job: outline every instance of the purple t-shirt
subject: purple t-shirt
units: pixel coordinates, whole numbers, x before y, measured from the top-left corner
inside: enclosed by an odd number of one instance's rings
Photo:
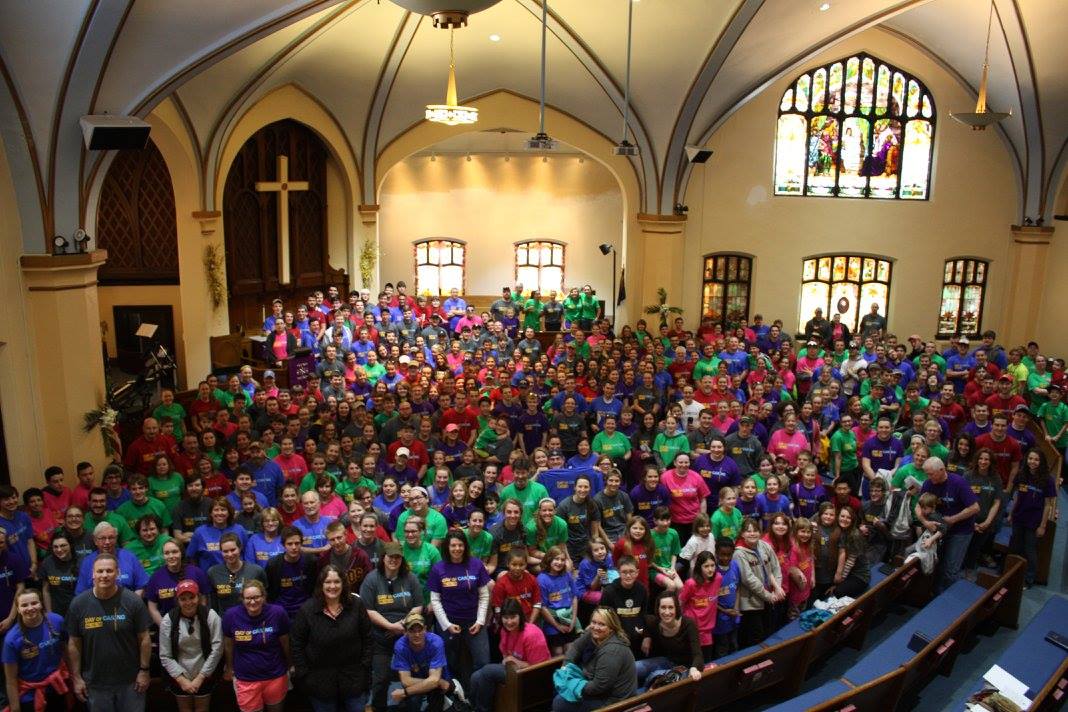
[[[165,566],[156,570],[150,578],[145,588],[145,599],[155,603],[162,617],[175,607],[177,601],[175,591],[178,582],[183,579],[191,579],[197,583],[200,591],[205,594],[211,593],[212,588],[211,583],[204,572],[197,566],[190,564],[185,566],[181,576],[172,572]]]
[[[658,484],[654,490],[650,491],[642,484],[638,484],[631,490],[630,497],[634,506],[635,515],[642,516],[651,526],[653,522],[653,514],[656,508],[669,505],[671,497],[670,493],[663,484]]]
[[[947,473],[947,479],[941,484],[936,485],[929,479],[924,482],[921,488],[921,494],[930,492],[939,497],[940,501],[937,511],[944,517],[957,514],[978,501],[975,494],[965,479],[959,475],[952,473]],[[959,521],[949,527],[948,534],[953,535],[973,533],[975,516]]]
[[[430,592],[439,594],[447,617],[452,623],[469,625],[475,622],[478,610],[478,589],[489,584],[490,578],[482,562],[474,557],[470,557],[465,565],[442,560],[433,565],[427,577],[427,588]]]
[[[718,462],[714,460],[707,454],[702,454],[696,458],[692,465],[692,469],[697,470],[708,486],[710,493],[707,499],[709,511],[713,511],[719,504],[719,491],[724,487],[738,487],[742,481],[739,468],[732,458],[725,456]]]
[[[235,679],[243,681],[259,681],[272,680],[285,674],[287,667],[280,640],[282,636],[289,635],[290,620],[284,609],[278,605],[265,603],[262,612],[253,619],[241,604],[228,609],[222,618],[223,635],[233,639],[233,666]]]
[[[1018,525],[1031,530],[1037,529],[1040,523],[1046,500],[1057,497],[1053,477],[1046,477],[1044,482],[1038,483],[1025,482],[1018,478],[1014,486],[1015,492],[1011,513],[1014,525]]]
[[[881,440],[876,436],[867,440],[862,447],[862,457],[870,459],[872,470],[876,472],[880,469],[892,470],[895,466],[895,462],[904,455],[904,446],[901,441],[893,437],[886,441]]]
[[[814,518],[817,514],[820,503],[829,500],[829,496],[825,488],[819,482],[812,488],[807,488],[800,481],[790,485],[789,492],[794,505],[794,515],[798,517]]]
[[[273,602],[283,607],[290,617],[294,617],[301,606],[309,598],[308,591],[310,586],[305,574],[307,567],[304,560],[304,556],[299,557],[296,562],[287,561],[282,553],[282,558],[279,575],[279,589],[277,597]]]

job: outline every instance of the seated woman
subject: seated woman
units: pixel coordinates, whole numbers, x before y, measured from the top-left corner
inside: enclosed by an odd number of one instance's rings
[[[844,506],[837,510],[837,530],[831,534],[831,548],[837,551],[837,565],[833,581],[834,585],[832,595],[839,597],[846,596],[855,598],[867,590],[870,580],[870,567],[866,554],[867,544],[857,525],[857,519],[852,507]]]
[[[544,634],[537,625],[527,623],[520,603],[514,599],[508,599],[503,604],[500,614],[501,630],[499,647],[502,657],[501,663],[488,664],[477,670],[471,679],[470,698],[477,712],[492,712],[497,689],[505,680],[506,666],[511,665],[518,670],[549,660],[549,652]]]
[[[662,591],[654,600],[655,615],[647,616],[644,637],[641,647],[646,657],[636,662],[636,679],[639,687],[645,687],[649,679],[656,673],[665,671],[677,666],[688,667],[689,676],[695,681],[700,679],[704,663],[697,626],[693,619],[683,615],[679,600],[674,592]]]
[[[615,612],[605,607],[599,607],[592,614],[588,628],[579,638],[569,646],[565,656],[565,666],[553,676],[558,690],[552,706],[553,712],[586,712],[610,705],[633,696],[636,691],[635,663],[628,639]],[[585,681],[580,690],[577,685],[559,684],[568,671],[572,673],[572,681],[579,679]]]

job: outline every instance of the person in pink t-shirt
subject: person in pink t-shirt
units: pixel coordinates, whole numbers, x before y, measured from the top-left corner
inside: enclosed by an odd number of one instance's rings
[[[691,578],[686,581],[679,595],[679,600],[683,607],[683,613],[694,620],[697,625],[700,645],[707,661],[712,659],[713,632],[717,619],[719,590],[721,582],[721,577],[717,570],[714,552],[703,551],[694,559]]]
[[[683,546],[691,535],[693,519],[700,513],[707,513],[707,498],[710,494],[710,490],[704,479],[697,471],[690,469],[690,457],[688,453],[679,452],[673,461],[674,467],[663,472],[661,476],[661,484],[665,486],[671,496],[669,504],[673,526],[679,534],[680,540]]]
[[[72,503],[73,491],[64,484],[64,473],[62,468],[58,466],[49,466],[44,473],[46,485],[42,490],[44,508],[53,514],[57,521],[61,520],[66,510]]]
[[[800,516],[793,522],[792,546],[783,571],[785,579],[789,578],[788,602],[790,619],[796,618],[806,607],[815,582],[815,569],[813,549],[814,524],[808,519]]]
[[[471,679],[471,688],[469,696],[477,712],[492,712],[497,688],[505,681],[506,665],[511,664],[519,670],[548,660],[550,656],[545,636],[539,626],[527,622],[520,603],[513,599],[507,599],[502,606],[500,616],[502,625],[499,648],[502,655],[502,662],[485,665],[475,672]]]
[[[280,443],[281,452],[272,459],[281,469],[286,481],[299,484],[308,473],[308,466],[304,457],[296,453],[294,439],[288,436],[283,436]]]
[[[801,451],[810,451],[810,444],[808,438],[797,427],[797,416],[789,413],[783,420],[783,428],[774,432],[770,437],[767,450],[769,454],[784,457],[791,467],[796,466],[798,455]]]

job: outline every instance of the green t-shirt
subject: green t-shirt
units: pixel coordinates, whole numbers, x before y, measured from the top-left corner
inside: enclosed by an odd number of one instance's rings
[[[730,514],[725,513],[721,508],[717,508],[711,517],[711,533],[713,538],[727,538],[733,540],[737,539],[741,533],[741,528],[744,520],[744,516],[738,508],[734,506]]]
[[[760,493],[764,492],[766,488],[766,483],[765,479],[761,476],[759,472],[752,472],[748,477],[752,478],[757,488],[757,492]]]
[[[428,544],[434,540],[444,540],[448,530],[448,523],[444,516],[438,511],[430,508],[424,518],[425,527],[423,535],[424,543]],[[410,510],[405,510],[398,518],[396,527],[396,531],[403,532],[405,523],[412,514]]]
[[[678,556],[681,551],[681,545],[680,538],[676,530],[669,527],[666,531],[662,533],[653,528],[650,532],[654,546],[654,550],[653,563],[657,566],[663,568],[669,568],[672,564],[672,558]]]
[[[881,402],[877,399],[870,395],[866,395],[860,399],[860,408],[871,415],[872,419],[877,422],[879,417],[881,406]]]
[[[410,548],[406,543],[402,545],[402,555],[408,564],[411,571],[417,578],[423,587],[424,600],[430,601],[429,591],[426,586],[429,571],[435,563],[441,560],[441,555],[437,547],[425,542],[418,548]]]
[[[922,485],[927,479],[926,473],[914,463],[911,462],[898,468],[892,479],[891,485],[896,490],[905,490],[905,481],[909,476],[913,477]],[[914,510],[919,500],[919,490],[910,498],[910,511]]]
[[[143,541],[137,538],[124,545],[124,548],[134,554],[138,559],[148,575],[150,576],[156,571],[164,565],[162,549],[164,544],[172,538],[168,535],[161,533],[151,547],[146,546]]]
[[[669,467],[673,463],[676,456],[681,452],[690,452],[689,442],[685,434],[679,434],[669,437],[663,433],[659,433],[654,440],[653,448],[659,455],[665,467]]]
[[[179,444],[184,436],[184,423],[186,416],[186,411],[179,403],[175,402],[168,406],[161,403],[153,410],[153,416],[156,420],[161,422],[164,417],[170,418],[174,423],[173,436]]]
[[[563,300],[564,317],[567,322],[572,323],[578,321],[581,310],[581,296],[573,298],[570,295]]]
[[[1035,372],[1032,365],[1028,378],[1026,388],[1027,392],[1027,396],[1030,400],[1032,408],[1037,409],[1049,401],[1049,397],[1033,393],[1036,388],[1048,389],[1051,382],[1051,374],[1048,372],[1041,374]]]
[[[1037,415],[1043,420],[1048,434],[1055,436],[1068,420],[1068,405],[1062,401],[1055,406],[1052,401],[1046,403],[1039,407]],[[1068,447],[1068,431],[1056,441],[1058,449]]]
[[[119,516],[123,518],[131,531],[136,532],[137,521],[142,517],[148,514],[156,514],[163,523],[164,528],[169,528],[172,522],[170,513],[165,505],[159,500],[149,496],[145,503],[139,506],[130,500],[119,506],[115,511]]]
[[[692,379],[695,384],[699,382],[703,376],[716,376],[718,372],[718,367],[721,360],[717,356],[713,355],[712,357],[707,359],[703,358],[697,361],[693,368]]]
[[[594,436],[591,446],[593,451],[611,458],[622,458],[631,448],[630,440],[621,432],[615,431],[611,436],[607,436],[603,431],[598,433]]]
[[[365,372],[372,386],[377,383],[377,381],[385,375],[386,370],[383,364],[376,362],[373,366],[369,364],[363,366]]]
[[[582,293],[580,295],[580,318],[592,320],[597,318],[600,308],[599,303],[595,295]]]
[[[108,511],[103,518],[98,519],[90,512],[86,511],[84,517],[84,529],[91,534],[98,523],[105,521],[111,524],[118,531],[118,540],[120,545],[124,545],[136,538],[135,534],[128,524],[125,518],[113,511]]]
[[[338,483],[335,488],[335,494],[343,498],[346,503],[351,503],[354,497],[354,492],[356,488],[363,486],[368,487],[376,495],[378,491],[378,485],[372,480],[366,477],[361,477],[358,481],[353,482],[347,478]]]
[[[301,495],[316,488],[316,482],[318,475],[313,472],[308,472],[302,479],[299,486],[299,491]],[[328,475],[334,480],[335,490],[339,485],[337,477],[330,473],[324,471],[324,474]]]
[[[858,467],[857,450],[857,443],[855,434],[850,430],[839,428],[830,439],[830,450],[832,454],[837,453],[841,453],[841,470],[846,471],[854,470]]]
[[[475,557],[484,562],[488,561],[492,553],[493,536],[490,532],[484,529],[473,539],[468,528],[463,531],[468,542],[471,556]]]
[[[568,538],[568,526],[564,519],[558,516],[554,516],[553,520],[549,526],[542,541],[538,541],[536,522],[532,519],[524,524],[527,545],[543,552],[554,546],[566,546]]]
[[[158,500],[166,506],[168,512],[171,517],[180,502],[184,486],[184,478],[176,472],[172,472],[166,479],[160,479],[154,476],[147,477],[149,496]]]
[[[544,306],[539,300],[533,299],[528,299],[522,304],[523,312],[523,328],[532,328],[537,332],[540,328],[540,320]]]
[[[493,428],[487,426],[482,429],[476,438],[474,449],[477,450],[486,451],[498,441],[499,436]]]
[[[535,514],[539,500],[549,496],[546,488],[538,482],[528,481],[527,486],[521,490],[516,487],[514,482],[505,487],[500,493],[500,501],[503,509],[503,503],[509,499],[517,499],[523,506],[522,517],[524,523],[529,522]]]

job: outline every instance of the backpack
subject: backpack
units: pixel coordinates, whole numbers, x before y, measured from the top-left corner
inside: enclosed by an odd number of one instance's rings
[[[202,605],[198,605],[196,617],[199,625],[199,635],[203,657],[206,661],[212,652],[212,637],[208,623],[208,609]],[[176,659],[178,654],[181,617],[180,608],[176,605],[168,614],[171,626],[170,635],[170,641],[172,654]]]
[[[647,682],[647,690],[655,690],[677,682],[689,676],[688,669],[686,666],[677,666],[656,675]]]
[[[908,505],[910,497],[907,491],[893,491],[888,504],[887,522],[891,538],[897,540],[906,540],[911,538],[912,514]]]

